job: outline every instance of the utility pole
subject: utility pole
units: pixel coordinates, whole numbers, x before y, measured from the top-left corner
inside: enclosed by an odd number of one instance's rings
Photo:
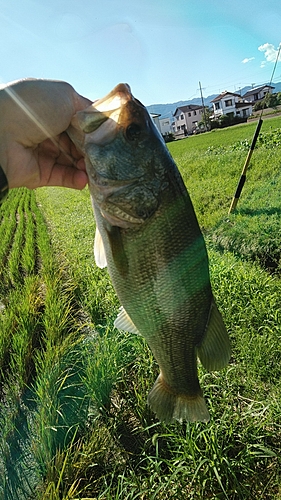
[[[203,108],[203,112],[205,124],[205,131],[209,130],[208,129],[207,126],[207,122],[205,108],[203,96],[202,91],[201,83],[199,80],[199,85],[201,97],[202,104]]]

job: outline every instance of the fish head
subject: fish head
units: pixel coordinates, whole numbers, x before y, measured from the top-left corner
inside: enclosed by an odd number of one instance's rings
[[[83,111],[79,111],[72,120],[71,127],[68,132],[73,141],[83,152],[85,156],[90,190],[94,204],[99,206],[103,214],[111,223],[125,227],[142,223],[155,212],[159,204],[159,195],[165,184],[165,168],[160,160],[163,155],[168,154],[164,141],[153,122],[145,106],[132,95],[129,85],[125,84],[119,84],[105,97],[95,102]]]

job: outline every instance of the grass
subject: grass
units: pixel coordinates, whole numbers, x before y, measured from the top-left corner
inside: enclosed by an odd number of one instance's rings
[[[176,143],[169,143],[169,148],[182,174],[192,199],[199,222],[203,230],[207,232],[227,216],[231,201],[235,192],[247,154],[247,149],[257,124],[245,124],[188,138]],[[247,174],[247,179],[238,204],[238,209],[246,207],[253,211],[276,212],[280,209],[280,198],[278,194],[281,155],[280,150],[280,143],[277,139],[280,135],[281,117],[265,120],[262,127],[262,140],[258,141],[257,148],[254,152]],[[243,207],[240,205],[243,200]]]
[[[26,498],[33,494],[45,468],[50,467],[56,447],[67,441],[66,436],[71,436],[70,428],[77,425],[76,417],[70,417],[65,425],[62,399],[69,396],[70,387],[69,380],[72,380],[78,369],[73,363],[72,354],[75,342],[81,341],[81,336],[76,333],[80,327],[80,321],[73,296],[72,285],[68,284],[62,269],[58,265],[52,251],[47,229],[41,213],[36,204],[34,194],[26,190],[10,192],[8,199],[1,208],[2,216],[2,227],[10,228],[9,236],[2,245],[3,261],[8,263],[1,270],[1,287],[0,298],[2,306],[0,318],[1,329],[0,344],[0,393],[1,397],[0,422],[1,429],[0,444],[0,497],[9,499]],[[72,384],[73,393],[72,404],[75,414],[80,414],[79,421],[83,420],[80,413],[81,399],[79,395],[79,384],[76,377],[76,384]]]
[[[278,200],[280,152],[272,143],[278,135],[275,131],[281,122],[274,118],[263,123],[264,140],[254,153],[246,184],[236,212],[228,217],[227,212],[246,154],[245,141],[250,141],[255,125],[238,126],[182,140],[169,146],[186,182],[208,244],[213,288],[232,340],[233,354],[229,366],[220,372],[208,373],[199,365],[200,379],[211,415],[209,424],[160,424],[146,405],[146,397],[158,373],[158,368],[146,343],[141,337],[118,331],[112,327],[119,305],[106,271],[94,266],[93,245],[95,226],[87,189],[81,192],[52,188],[36,190],[36,195],[25,190],[12,191],[0,211],[2,239],[2,263],[0,293],[1,313],[0,357],[1,393],[0,427],[0,495],[5,499],[84,500],[89,499],[156,500],[281,499],[280,479],[281,419],[280,281],[277,267],[269,273],[261,265],[265,256],[273,256],[279,242],[280,227],[277,215],[281,205]],[[10,263],[16,253],[18,265]]]

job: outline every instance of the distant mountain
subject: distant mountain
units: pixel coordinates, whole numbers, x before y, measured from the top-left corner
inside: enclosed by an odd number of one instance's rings
[[[173,103],[161,104],[155,104],[147,106],[148,111],[151,113],[160,114],[162,118],[173,117],[173,114],[176,110],[179,107],[190,104],[197,105],[202,105],[202,103],[201,98],[193,98],[192,100],[188,100],[184,101],[184,100]],[[205,98],[204,96],[204,102],[205,106],[210,106],[211,104],[211,100],[215,98],[218,94],[214,94]]]
[[[160,104],[153,104],[146,107],[150,113],[160,114],[162,118],[173,118],[173,114],[178,107],[190,104],[197,105],[203,105],[200,97],[189,100],[183,101],[178,101],[174,103]],[[211,106],[211,101],[219,94],[213,94],[204,98],[204,102],[205,106]],[[281,82],[276,83],[271,84],[274,88],[274,93],[281,92]],[[236,93],[241,93],[242,97],[247,91],[251,90],[252,86],[246,86]]]

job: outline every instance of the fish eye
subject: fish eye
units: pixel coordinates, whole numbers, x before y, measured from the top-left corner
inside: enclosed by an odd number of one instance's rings
[[[141,128],[138,124],[134,123],[133,123],[129,125],[126,130],[126,136],[128,140],[132,141],[139,138],[139,137],[141,133]]]

